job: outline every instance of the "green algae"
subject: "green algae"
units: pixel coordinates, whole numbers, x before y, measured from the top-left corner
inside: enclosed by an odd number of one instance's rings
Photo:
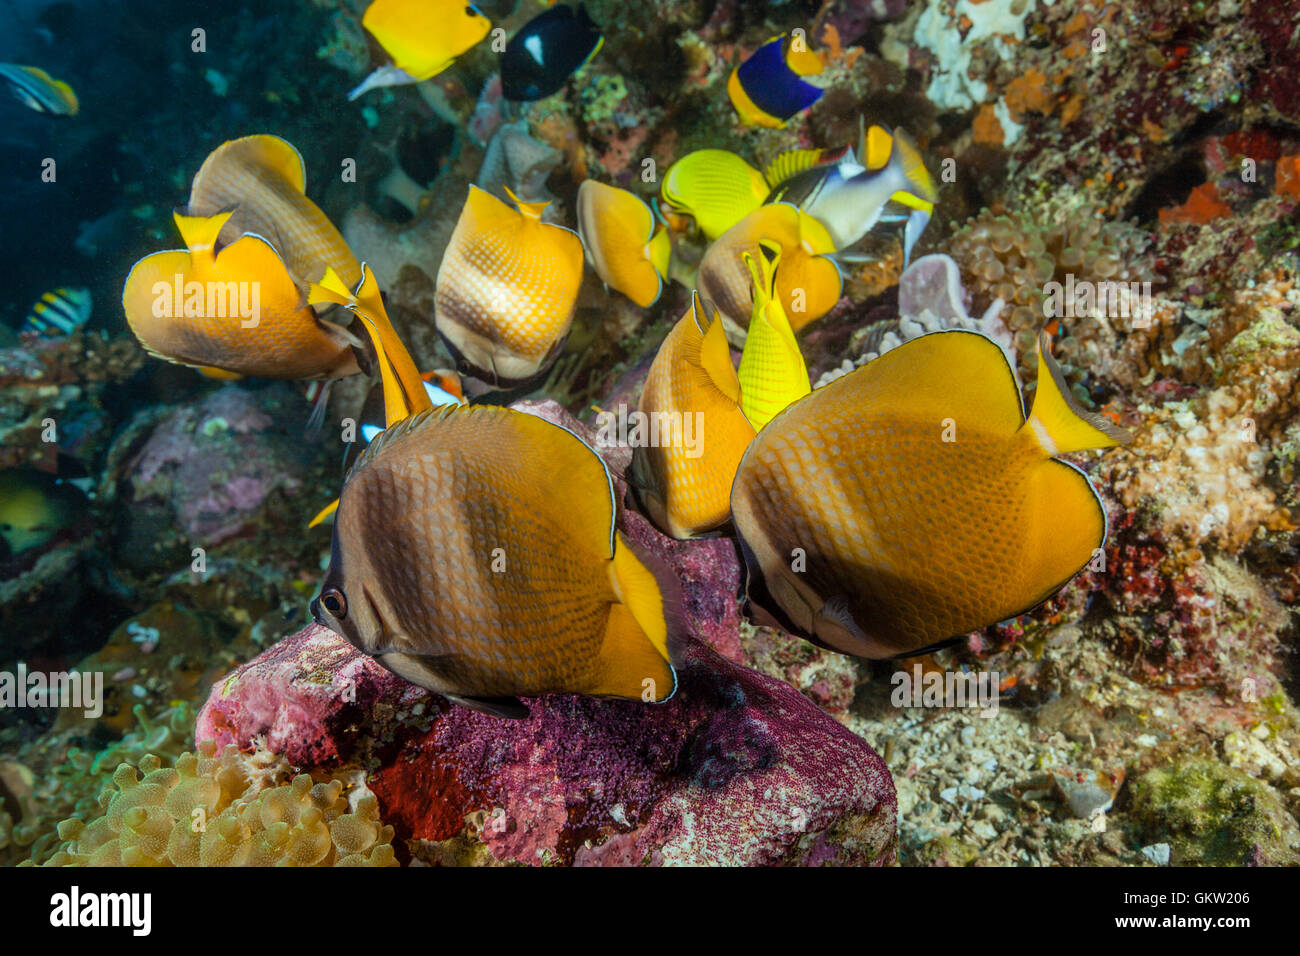
[[[1173,849],[1172,862],[1177,865],[1300,865],[1300,828],[1274,789],[1242,772],[1211,760],[1200,759],[1178,762],[1149,771],[1132,783],[1133,817],[1145,843],[1168,842]]]

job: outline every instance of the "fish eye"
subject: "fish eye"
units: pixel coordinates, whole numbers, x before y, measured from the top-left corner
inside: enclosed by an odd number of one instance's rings
[[[475,7],[471,5],[467,5],[465,8],[465,12],[467,16],[473,17],[479,15],[479,11]]]
[[[323,592],[319,599],[320,605],[336,619],[341,620],[346,617],[347,609],[346,597],[340,590],[331,588]]]

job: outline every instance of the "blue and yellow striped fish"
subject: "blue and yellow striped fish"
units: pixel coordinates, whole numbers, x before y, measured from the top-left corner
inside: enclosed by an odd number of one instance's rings
[[[68,83],[53,78],[43,70],[37,67],[5,63],[0,63],[0,78],[8,83],[15,96],[25,105],[38,112],[54,115],[77,115],[79,108],[79,103],[76,95]]]
[[[34,304],[23,325],[23,331],[36,331],[50,336],[67,335],[83,327],[89,320],[92,309],[91,292],[85,288],[71,288],[63,287],[46,293]]]

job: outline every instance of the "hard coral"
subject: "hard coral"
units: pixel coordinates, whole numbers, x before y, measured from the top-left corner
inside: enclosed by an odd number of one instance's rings
[[[137,768],[124,762],[114,773],[112,786],[103,790],[98,801],[103,814],[87,823],[76,817],[62,822],[58,832],[64,843],[46,863],[50,866],[354,866],[395,866],[391,827],[381,825],[376,798],[368,793],[357,798],[350,810],[341,779],[317,783],[307,774],[292,775],[287,761],[261,750],[247,756],[231,746],[218,753],[214,742],[204,741],[196,753],[181,754],[174,769],[164,768],[156,756],[146,755]]]
[[[1034,379],[1034,342],[1047,321],[1044,311],[1047,282],[1066,283],[1072,275],[1076,282],[1150,282],[1155,278],[1152,265],[1145,256],[1145,236],[1128,224],[1104,221],[1088,209],[1043,221],[1028,212],[998,214],[987,208],[951,236],[947,250],[960,267],[964,283],[978,312],[1000,297],[1009,307],[1003,318],[1011,332],[1024,382]],[[1093,338],[1113,339],[1116,333],[1103,316],[1062,317],[1060,356],[1070,378],[1071,349]]]

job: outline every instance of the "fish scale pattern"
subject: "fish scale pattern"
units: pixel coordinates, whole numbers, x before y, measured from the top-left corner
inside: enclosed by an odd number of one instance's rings
[[[476,364],[483,368],[522,367],[524,372],[535,371],[570,328],[582,276],[583,256],[581,241],[573,233],[506,206],[489,194],[473,188],[440,266],[435,299],[438,327]],[[482,347],[465,346],[458,328],[487,343],[489,355],[480,354]]]
[[[687,416],[697,416],[694,437],[700,452],[694,459],[682,441],[637,449],[637,453],[646,457],[663,504],[670,533],[679,538],[716,528],[728,519],[730,511],[730,490],[739,462],[755,432],[738,405],[719,390],[700,363],[699,355],[704,336],[691,310],[676,325],[662,345],[648,375],[639,410],[648,415],[668,414],[679,417],[684,431]]]
[[[344,589],[352,601],[353,581],[361,582],[379,618],[403,637],[372,635],[379,644],[420,656],[452,692],[471,696],[530,695],[592,687],[601,675],[600,651],[611,606],[617,599],[609,578],[611,511],[608,477],[599,459],[576,438],[545,421],[507,410],[479,408],[429,415],[373,449],[346,485],[337,520],[343,545]],[[555,500],[555,474],[563,474],[571,498]]]

